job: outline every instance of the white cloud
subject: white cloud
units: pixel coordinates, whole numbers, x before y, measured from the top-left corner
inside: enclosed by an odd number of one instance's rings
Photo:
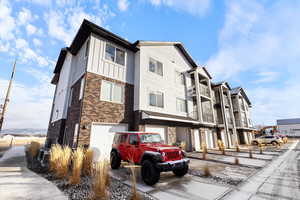
[[[299,81],[300,73],[299,62],[300,52],[300,20],[300,2],[282,1],[269,1],[269,5],[265,6],[263,1],[232,0],[226,2],[227,8],[224,26],[220,32],[219,39],[219,47],[217,52],[208,59],[207,64],[207,68],[217,80],[232,79],[239,77],[244,78],[244,85],[247,80],[250,84],[247,87],[248,95],[253,104],[253,112],[252,116],[255,123],[260,124],[274,124],[276,119],[288,117],[295,117],[300,115],[300,108],[297,102],[299,101],[299,95],[296,91],[300,91],[300,85]],[[258,75],[253,77],[254,74]]]
[[[12,88],[10,99],[7,112],[5,117],[4,126],[5,129],[10,128],[47,128],[49,120],[51,108],[52,98],[53,92],[54,94],[54,89],[49,82],[44,82],[42,81],[37,84],[33,86],[25,85],[22,83],[15,81]],[[7,80],[0,79],[0,91],[6,91],[8,82]],[[0,93],[0,99],[4,97],[4,93]]]
[[[120,11],[126,11],[128,8],[129,4],[128,0],[118,0],[118,7]]]
[[[28,35],[32,35],[36,33],[37,32],[37,28],[33,25],[32,24],[28,24],[27,26],[26,24],[26,30]]]
[[[28,45],[27,41],[23,40],[25,39],[18,38],[18,40],[17,38],[15,42],[16,44],[16,48],[18,49],[22,49],[28,47]]]
[[[0,39],[1,40],[9,40],[14,38],[14,34],[13,32],[15,29],[15,21],[13,17],[11,15],[12,10],[10,5],[8,1],[7,0],[4,0],[0,1]]]
[[[35,38],[34,37],[33,42],[36,47],[41,47],[42,45],[42,43],[39,39]]]
[[[259,79],[253,81],[253,83],[266,83],[276,81],[277,77],[278,79],[279,73],[277,72],[273,72],[269,71],[267,72],[260,72],[258,73]]]
[[[45,16],[45,20],[48,25],[48,34],[52,37],[58,40],[64,41],[66,45],[70,45],[71,42],[79,28],[83,20],[83,19],[87,19],[99,25],[103,25],[107,18],[114,16],[114,12],[113,14],[105,3],[102,7],[96,9],[96,14],[90,14],[86,10],[90,8],[81,7],[83,6],[74,5],[67,9],[59,10],[54,9],[49,11]]]
[[[187,1],[181,0],[148,0],[152,5],[157,6],[162,6],[160,5],[166,6],[172,8],[176,10],[183,11],[190,13],[194,15],[201,16],[205,15],[209,9],[210,8],[211,0],[185,0]]]
[[[25,25],[31,21],[32,21],[33,17],[32,16],[31,11],[26,8],[22,8],[18,15],[18,24],[23,25]]]

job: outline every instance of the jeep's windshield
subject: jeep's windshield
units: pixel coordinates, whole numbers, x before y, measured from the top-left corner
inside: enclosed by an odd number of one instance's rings
[[[141,143],[160,143],[161,141],[161,136],[158,134],[142,134],[141,133],[140,138]]]

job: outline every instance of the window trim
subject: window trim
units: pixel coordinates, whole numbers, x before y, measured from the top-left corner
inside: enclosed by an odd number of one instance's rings
[[[100,95],[100,100],[102,101],[114,103],[120,104],[124,104],[125,100],[125,89],[124,85],[109,81],[105,80],[101,80]],[[112,87],[110,89],[110,100],[105,99],[104,100],[102,96],[102,92],[103,86],[102,88],[103,82],[105,82],[111,84]],[[122,89],[121,96],[122,94],[121,98],[121,102],[115,101],[113,101],[114,92],[114,88],[116,84],[117,85],[121,87]]]
[[[83,97],[85,84],[85,79],[84,76],[81,80],[80,84],[80,88],[79,99],[80,101]]]
[[[155,74],[161,77],[165,76],[164,75],[164,66],[163,62],[160,61],[152,57],[149,57],[148,66],[148,72]],[[151,61],[155,62],[155,68],[154,72],[150,70],[150,63]],[[161,63],[162,68],[162,72],[161,73],[163,74],[159,74],[158,71],[158,64],[157,64],[158,62]]]
[[[159,91],[150,91],[148,94],[149,106],[158,108],[162,108],[163,110],[164,106],[164,101],[165,103],[164,98],[164,93]],[[156,98],[155,99],[156,105],[151,105],[150,95],[153,94],[154,94]],[[160,94],[162,95],[162,106],[158,106],[157,101],[158,103],[157,99],[157,95],[161,95]]]
[[[187,100],[186,100],[182,98],[176,97],[176,111],[180,113],[187,113]],[[181,111],[178,107],[178,102],[177,104],[178,100],[181,101],[185,102],[184,103],[185,111]]]
[[[104,59],[109,62],[122,66],[126,67],[124,66],[126,66],[127,58],[127,53],[125,49],[118,47],[115,45],[111,43],[107,42],[105,43],[104,52]],[[113,61],[106,58],[106,49],[107,45],[109,45],[113,47],[114,47],[114,59]],[[124,65],[117,63],[117,49],[124,52]]]

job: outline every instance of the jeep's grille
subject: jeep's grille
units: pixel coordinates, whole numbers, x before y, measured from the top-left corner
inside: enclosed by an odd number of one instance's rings
[[[179,157],[179,152],[177,151],[173,151],[175,152],[166,152],[166,155],[168,159],[175,159]]]

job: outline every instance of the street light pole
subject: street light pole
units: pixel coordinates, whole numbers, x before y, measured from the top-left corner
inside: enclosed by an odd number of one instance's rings
[[[13,66],[13,69],[9,83],[6,95],[3,106],[1,104],[2,110],[2,112],[0,114],[0,132],[1,132],[3,124],[5,112],[6,112],[9,100],[10,90],[11,92],[12,82],[14,77],[16,66],[16,59]]]

